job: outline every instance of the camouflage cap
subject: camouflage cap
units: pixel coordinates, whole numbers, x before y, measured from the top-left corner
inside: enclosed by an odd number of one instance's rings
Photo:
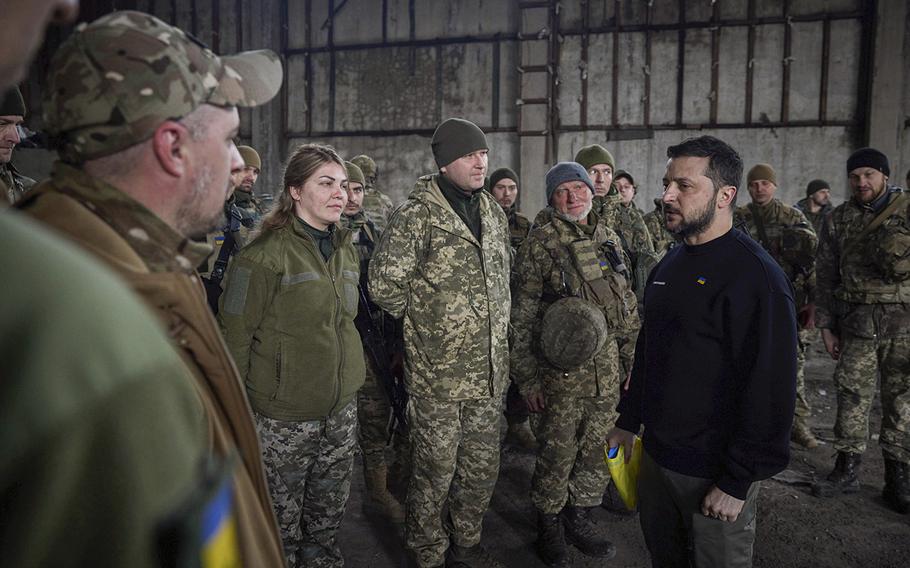
[[[80,25],[56,52],[48,71],[49,81],[44,103],[44,121],[64,161],[79,162],[111,154],[148,139],[163,121],[182,118],[204,103],[225,107],[253,107],[269,101],[280,90],[283,74],[280,60],[274,52],[267,50],[245,52],[232,56],[220,57],[183,31],[147,14],[134,11],[120,11],[102,17],[88,25]]]
[[[257,151],[253,147],[243,145],[237,147],[246,167],[253,167],[261,171],[261,159]]]
[[[377,167],[375,161],[367,155],[359,155],[351,159],[351,162],[357,166],[362,172],[365,178],[375,178],[377,174]]]

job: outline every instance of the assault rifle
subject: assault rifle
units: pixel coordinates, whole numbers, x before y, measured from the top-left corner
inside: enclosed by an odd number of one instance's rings
[[[382,315],[378,324],[373,317],[373,309],[362,284],[359,288],[359,312],[355,322],[357,328],[360,333],[363,345],[377,372],[381,383],[392,409],[392,419],[389,425],[389,443],[395,433],[405,434],[407,430],[406,409],[408,398],[403,379],[394,374],[391,365],[391,358],[386,348],[382,323]]]

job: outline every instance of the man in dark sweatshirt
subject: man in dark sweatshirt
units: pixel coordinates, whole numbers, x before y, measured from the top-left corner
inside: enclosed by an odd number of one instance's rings
[[[643,327],[638,337],[629,391],[617,407],[620,415],[608,438],[610,448],[622,444],[630,456],[633,437],[644,426],[642,463],[639,480],[641,526],[654,566],[750,566],[755,532],[756,500],[760,482],[785,469],[789,459],[789,438],[795,402],[796,356],[796,320],[792,288],[778,264],[750,237],[731,226],[743,167],[741,158],[728,144],[707,135],[669,147],[663,199],[667,228],[685,243],[670,250],[649,276],[645,292]]]

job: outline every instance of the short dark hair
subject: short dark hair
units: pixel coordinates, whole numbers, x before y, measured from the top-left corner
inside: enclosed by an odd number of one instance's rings
[[[688,139],[679,144],[668,147],[666,156],[671,159],[682,157],[705,157],[710,159],[705,174],[713,181],[715,192],[724,186],[732,186],[739,189],[742,179],[744,166],[741,156],[729,145],[716,137],[706,135]],[[734,203],[739,192],[733,198]]]

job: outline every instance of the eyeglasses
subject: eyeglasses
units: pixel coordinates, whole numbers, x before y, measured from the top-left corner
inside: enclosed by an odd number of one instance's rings
[[[559,188],[555,190],[554,194],[560,198],[567,197],[570,193],[572,197],[579,199],[584,197],[586,193],[590,191],[586,185],[582,185],[582,186],[570,188]]]

